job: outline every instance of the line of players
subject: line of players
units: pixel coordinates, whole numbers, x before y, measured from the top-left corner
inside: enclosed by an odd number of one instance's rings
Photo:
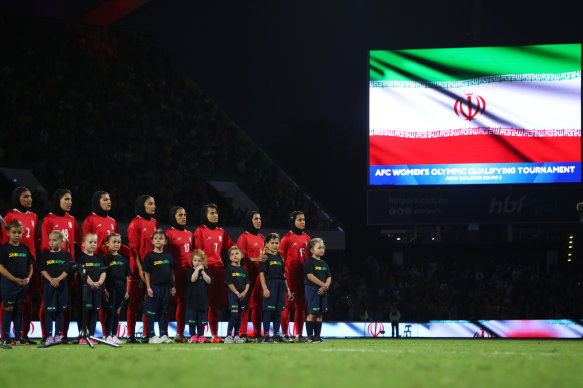
[[[187,342],[184,332],[186,320],[186,292],[188,285],[186,274],[192,267],[191,253],[195,249],[201,249],[206,255],[210,279],[225,279],[225,267],[220,255],[223,250],[228,251],[235,244],[222,228],[218,226],[218,206],[209,203],[201,209],[201,224],[194,233],[185,229],[186,213],[183,207],[173,207],[170,212],[171,226],[165,233],[167,238],[166,250],[170,252],[175,263],[172,274],[175,281],[177,309],[176,313],[177,329],[176,342]],[[16,220],[22,224],[23,230],[21,241],[30,251],[35,263],[39,252],[51,251],[50,236],[52,231],[61,231],[64,238],[60,250],[70,253],[72,259],[86,251],[77,222],[69,213],[73,200],[71,192],[65,189],[56,190],[52,198],[52,211],[46,215],[40,228],[37,217],[30,209],[32,205],[31,191],[24,187],[18,187],[12,193],[13,209],[3,218],[6,223]],[[310,238],[305,232],[305,216],[301,211],[294,211],[289,216],[290,230],[282,239],[278,250],[282,258],[289,287],[286,293],[285,308],[281,314],[282,341],[291,342],[295,333],[295,342],[303,342],[302,334],[305,318],[306,305],[304,264],[308,258]],[[128,343],[136,342],[135,325],[138,308],[148,292],[146,277],[142,261],[149,252],[153,251],[152,237],[158,227],[155,217],[156,206],[154,198],[148,195],[142,195],[135,200],[136,217],[131,221],[127,230],[129,246],[120,245],[119,253],[130,258],[130,274],[127,289],[129,300],[127,312],[128,332]],[[248,274],[249,284],[248,308],[240,312],[240,338],[246,340],[250,309],[253,326],[253,338],[260,338],[264,292],[260,279],[259,263],[266,262],[268,253],[264,253],[264,237],[259,232],[261,228],[261,217],[258,211],[248,213],[244,224],[245,231],[238,239],[236,245],[241,249],[242,263]],[[111,207],[111,198],[106,191],[96,191],[92,197],[92,212],[82,224],[82,234],[94,233],[96,237],[95,254],[101,257],[109,252],[105,241],[108,235],[120,232],[117,223],[109,214]],[[211,342],[223,342],[218,335],[219,307],[226,305],[227,289],[222,281],[214,281],[208,285],[208,321],[212,337]],[[23,305],[23,320],[22,343],[33,343],[28,337],[32,312],[32,299],[40,296],[40,276],[34,270]],[[41,304],[40,317],[44,340],[48,337],[44,323],[46,310]],[[318,294],[326,293],[329,282],[317,280]],[[62,332],[66,335],[70,320],[70,308],[65,313]],[[294,333],[288,333],[290,313],[295,310]],[[144,342],[148,342],[148,320],[144,314]],[[323,310],[315,315],[310,314],[308,321],[320,322]],[[1,235],[2,245],[10,239],[6,230]],[[106,317],[102,310],[99,317],[104,328]],[[70,276],[67,282],[74,293],[73,280]],[[312,329],[314,325],[309,323],[307,329]]]

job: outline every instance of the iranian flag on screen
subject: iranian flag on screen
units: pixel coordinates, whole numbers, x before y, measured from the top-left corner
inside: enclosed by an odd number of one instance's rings
[[[560,45],[383,51],[370,51],[370,115],[369,119],[370,153],[370,165],[413,165],[474,163],[581,162],[581,44],[564,44]]]

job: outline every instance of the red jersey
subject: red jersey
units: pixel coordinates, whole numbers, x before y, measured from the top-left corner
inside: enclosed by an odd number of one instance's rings
[[[300,236],[290,231],[281,239],[280,248],[284,261],[286,271],[296,271],[303,269],[303,265],[307,259],[309,250],[309,243],[311,239],[304,231]]]
[[[243,263],[244,267],[249,270],[253,270],[258,272],[259,268],[259,262],[251,262],[248,258],[255,258],[259,257],[263,248],[264,244],[264,236],[261,234],[255,235],[246,231],[240,235],[237,241],[236,245],[242,249]]]
[[[130,223],[127,230],[129,245],[132,253],[131,264],[132,271],[134,271],[136,265],[135,260],[136,255],[139,255],[140,260],[144,259],[145,255],[153,250],[153,246],[151,242],[151,236],[157,229],[157,220],[154,218],[147,220],[137,215]]]
[[[207,256],[209,266],[224,266],[220,254],[223,249],[227,250],[235,245],[230,238],[222,228],[218,227],[211,229],[204,225],[197,228],[194,235],[195,243],[195,247],[204,251]]]
[[[108,252],[105,242],[106,237],[111,233],[120,233],[117,223],[113,218],[108,216],[104,217],[98,215],[92,212],[84,221],[82,225],[82,235],[89,233],[95,233],[97,236],[97,251],[94,253],[102,257]]]
[[[172,254],[176,268],[180,268],[185,270],[192,267],[190,256],[193,246],[193,233],[185,229],[182,231],[171,227],[165,231],[168,238],[168,249]]]
[[[50,232],[54,230],[59,230],[63,232],[68,242],[64,242],[61,247],[61,250],[68,251],[71,255],[72,259],[75,260],[75,256],[74,243],[81,247],[81,237],[79,228],[77,222],[74,217],[67,213],[63,216],[58,216],[52,213],[48,213],[43,219],[41,231],[41,251],[44,252],[50,250],[48,239]]]
[[[4,218],[7,225],[14,220],[17,220],[21,222],[23,226],[23,234],[20,243],[28,247],[28,248],[36,262],[36,248],[39,248],[40,244],[38,233],[38,219],[36,214],[30,211],[23,213],[17,209],[13,209],[6,214]],[[2,227],[3,234],[4,234],[2,241],[8,241],[7,231]]]

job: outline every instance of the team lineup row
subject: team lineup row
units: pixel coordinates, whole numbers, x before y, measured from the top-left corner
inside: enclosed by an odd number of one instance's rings
[[[37,216],[30,211],[32,199],[29,189],[18,187],[13,192],[14,209],[8,212],[4,218],[7,223],[17,220],[23,225],[20,243],[28,248],[35,263],[37,253],[55,252],[58,236],[53,231],[63,232],[58,251],[68,252],[74,261],[84,260],[93,255],[99,258],[103,267],[112,270],[117,264],[116,256],[129,258],[126,286],[120,278],[116,287],[113,276],[107,276],[103,271],[88,283],[95,292],[95,298],[100,298],[102,286],[105,297],[102,311],[97,300],[91,302],[89,326],[93,325],[98,310],[103,329],[119,320],[122,302],[127,299],[128,342],[136,342],[135,325],[138,306],[145,300],[144,334],[155,342],[165,335],[167,306],[166,291],[174,291],[177,304],[176,314],[177,328],[176,342],[187,342],[184,332],[187,318],[192,338],[202,334],[196,330],[197,323],[208,322],[212,337],[211,342],[223,342],[218,335],[219,308],[226,305],[228,296],[230,312],[227,341],[245,341],[250,314],[253,325],[253,337],[260,338],[262,323],[273,321],[276,336],[281,322],[283,340],[291,341],[288,331],[291,310],[295,310],[296,341],[301,341],[306,309],[309,313],[306,326],[310,338],[320,337],[322,313],[326,311],[326,296],[331,279],[328,265],[321,259],[325,251],[322,239],[311,240],[305,232],[305,216],[300,210],[289,214],[290,230],[280,241],[278,235],[270,234],[273,248],[259,232],[261,225],[261,214],[257,211],[247,213],[244,233],[240,235],[235,244],[218,224],[218,207],[213,204],[205,205],[201,212],[201,226],[193,233],[185,229],[187,215],[183,207],[175,206],[170,211],[171,227],[164,232],[160,232],[154,215],[156,208],[154,198],[144,194],[135,201],[136,216],[130,223],[127,231],[128,246],[122,245],[116,221],[108,214],[111,209],[111,200],[108,192],[96,191],[92,198],[92,213],[83,221],[81,233],[74,217],[69,214],[72,203],[72,193],[66,189],[57,190],[53,196],[53,210],[44,218],[39,237]],[[26,341],[32,308],[31,299],[41,294],[33,273],[23,279],[31,279],[21,307],[10,307],[16,327],[19,314],[23,312],[22,338]],[[269,292],[275,287],[265,275],[266,264],[276,260],[267,259],[274,254],[281,258],[282,280],[287,283],[280,292]],[[206,308],[189,312],[189,293],[197,281],[208,289]],[[47,322],[46,299],[40,310],[43,338],[49,338]],[[164,254],[166,259],[152,261],[163,265],[143,268],[148,254]],[[161,291],[154,292],[159,284],[150,280],[158,269],[167,275]],[[204,262],[205,274],[188,274],[193,268],[195,258]],[[62,328],[66,336],[70,319],[70,309],[62,309],[64,313]],[[322,262],[307,273],[304,268],[309,257]],[[160,317],[159,326],[161,337],[154,336],[153,321],[155,316]],[[220,255],[222,250],[229,251],[230,263],[225,266]],[[56,275],[57,288],[71,282]],[[248,279],[247,285],[226,282],[230,279]],[[160,248],[156,248],[156,237],[162,233],[164,238]],[[52,285],[43,271],[44,291]],[[11,244],[11,233],[3,232],[3,238]],[[238,267],[242,272],[233,272],[232,267]],[[231,300],[236,295],[237,309]],[[74,245],[83,248],[75,253]],[[115,333],[107,332],[112,340]],[[0,264],[1,272],[7,270]],[[109,315],[103,312],[113,310]],[[95,239],[95,249],[91,248]]]

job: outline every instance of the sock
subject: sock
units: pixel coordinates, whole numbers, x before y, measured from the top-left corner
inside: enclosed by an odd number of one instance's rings
[[[234,332],[234,336],[238,336],[236,335],[240,332],[241,324],[241,311],[238,311],[237,313],[237,317],[235,323]]]
[[[137,297],[134,295],[130,295],[129,302],[127,310],[127,318],[128,336],[131,337],[135,336],[135,329],[137,317],[137,311],[139,300],[136,301]]]
[[[320,337],[321,333],[322,323],[322,321],[316,321],[315,324],[314,328],[315,334],[316,337]]]
[[[108,337],[106,336],[110,335],[112,334],[107,332],[111,328],[110,309],[108,308],[101,308],[98,314],[99,321],[101,325],[103,338],[104,337]]]
[[[90,337],[95,335],[96,325],[98,318],[98,312],[96,311],[91,311],[88,314],[89,316],[88,327]]]
[[[111,327],[112,327],[112,331],[111,335],[116,336],[118,335],[118,330],[120,318],[120,313],[114,312],[113,313],[113,319]]]
[[[160,332],[165,334],[160,334],[162,335],[167,335],[168,331],[168,323],[170,319],[169,313],[169,309],[168,307],[166,311],[164,314],[164,318],[159,321],[159,325],[162,324],[161,328],[160,326]]]
[[[41,325],[42,338],[46,338],[47,337],[46,333],[45,322],[44,301],[44,299],[41,303],[40,309],[39,311],[40,327]],[[59,329],[62,330],[62,327]]]
[[[3,338],[7,338],[6,339],[10,338],[10,335],[9,335],[12,318],[12,315],[13,311],[4,310],[2,316],[2,322]]]
[[[281,314],[277,313],[275,313],[273,319],[273,327],[274,327],[273,331],[274,331],[273,335],[275,336],[279,336],[279,329],[281,322]]]
[[[44,322],[46,329],[46,333],[47,337],[51,337],[53,334],[53,325],[54,317],[55,313],[45,313],[45,322]]]
[[[314,322],[312,321],[307,321],[306,324],[307,335],[308,337],[312,337],[314,334]]]
[[[264,335],[265,337],[269,337],[269,331],[271,318],[272,312],[267,310],[263,312],[263,323]]]
[[[304,305],[296,305],[296,308],[294,317],[294,321],[296,329],[296,334],[300,336],[303,334],[304,323],[305,319],[305,302]]]
[[[71,318],[71,309],[69,309],[64,312],[63,323],[63,329],[64,336],[67,336],[69,326]],[[71,306],[70,300],[69,302],[69,306]]]
[[[248,326],[249,315],[249,310],[246,310],[242,312],[241,313],[240,327],[239,334],[241,336],[247,336],[248,334],[248,330],[247,332]]]
[[[282,335],[288,335],[288,331],[290,320],[290,310],[287,306],[284,311],[281,314],[281,325]]]
[[[4,308],[3,303],[1,303],[0,306],[0,335],[3,339],[4,338],[3,321],[2,316],[3,318]]]
[[[28,333],[29,333],[32,316],[32,302],[29,296],[27,296],[23,307],[23,320],[22,333],[22,337],[28,337]]]
[[[197,335],[196,334],[196,325],[193,323],[189,323],[189,332],[191,336]]]
[[[252,312],[252,318],[254,335],[256,338],[261,336],[261,330],[262,316],[261,305],[259,305],[254,308]]]
[[[161,312],[158,324],[159,326],[160,336],[168,335],[167,334],[167,320],[168,314],[167,310]]]
[[[22,331],[23,317],[23,306],[21,305],[16,305],[14,308],[14,316],[13,314],[14,320],[14,328],[15,338],[21,338]]]
[[[236,312],[231,311],[228,323],[227,330],[227,336],[232,336],[233,332],[233,330],[236,326],[237,319],[238,317],[238,313]]]
[[[198,336],[203,336],[204,338],[204,329],[205,325],[200,324],[196,326],[197,328]]]
[[[156,336],[154,326],[155,319],[155,315],[153,314],[147,314],[146,318],[147,328],[149,328],[150,331],[146,332],[147,331],[144,331],[144,335],[147,335],[151,337]]]
[[[211,332],[212,336],[216,336],[218,332],[219,315],[218,307],[213,307],[209,306],[208,313],[208,319]]]
[[[113,332],[114,310],[108,308],[105,312],[105,319],[101,321],[103,326],[103,322],[105,321],[105,323],[103,333],[104,336],[111,336]],[[100,320],[102,316],[103,315],[101,311],[100,313]]]
[[[184,335],[185,322],[186,308],[185,301],[181,300],[183,298],[179,298],[177,307],[176,312],[177,331],[177,335]],[[191,331],[191,335],[195,334]]]
[[[154,325],[154,321],[152,321],[152,325],[150,329],[149,321],[147,318],[146,314],[144,313],[142,317],[143,327],[143,332],[142,330],[143,336],[146,336],[146,333],[151,333],[149,332],[155,331]]]
[[[56,313],[55,314],[55,335],[62,335],[62,331],[64,319],[64,312],[58,312]],[[52,321],[51,324],[52,326]]]

